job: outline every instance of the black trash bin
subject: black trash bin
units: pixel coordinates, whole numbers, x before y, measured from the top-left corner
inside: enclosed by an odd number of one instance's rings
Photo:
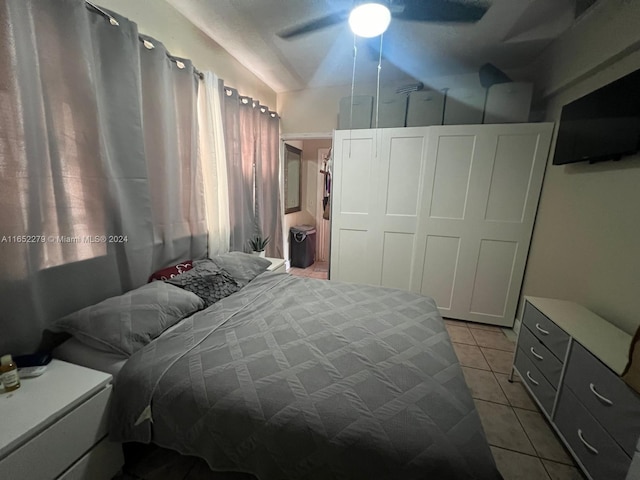
[[[308,225],[298,225],[290,228],[290,262],[292,267],[302,268],[306,268],[314,263],[316,244],[315,240],[316,232],[315,227]]]

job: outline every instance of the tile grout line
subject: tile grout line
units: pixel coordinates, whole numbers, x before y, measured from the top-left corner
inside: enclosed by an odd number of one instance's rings
[[[525,435],[531,444],[536,454],[536,459],[537,457],[550,478],[551,476],[544,464],[543,460],[551,461],[558,464],[573,467],[577,467],[569,454],[568,457],[572,463],[569,464],[541,456],[525,426],[516,412],[517,409],[527,412],[534,411],[511,405],[511,402],[505,393],[509,406],[512,410]],[[503,373],[490,370],[502,391],[505,392],[494,373]],[[549,429],[556,439],[558,437],[553,430]],[[543,415],[537,408],[534,412]],[[561,442],[560,444],[566,452],[566,450]],[[547,421],[543,418],[546,426]]]
[[[535,453],[534,455],[496,445],[490,446],[533,458],[537,458],[548,478],[551,479],[552,475],[544,461],[546,461],[571,468],[577,468],[570,456],[571,465],[566,463],[543,457],[539,453],[531,437],[516,412],[516,408],[526,412],[533,412],[541,414],[538,407],[534,404],[535,410],[514,406],[497,377],[496,374],[509,375],[508,373],[498,372],[494,370],[487,358],[483,349],[495,350],[503,352],[514,353],[514,350],[506,350],[499,348],[490,347],[479,345],[472,331],[473,327],[459,324],[451,324],[449,325],[468,329],[475,344],[471,344],[460,342],[455,342],[451,338],[451,342],[461,345],[474,346],[478,347],[482,356],[499,388],[508,403],[506,405],[498,402],[472,397],[473,399],[509,408],[512,412]],[[481,368],[460,364],[461,368],[463,367],[485,372],[488,371]],[[497,331],[488,329],[476,328],[475,331]],[[514,343],[502,330],[501,332],[509,342]],[[557,439],[557,435],[552,431],[552,432]]]
[[[483,348],[479,348],[482,355],[499,387],[505,396],[509,404],[506,408],[510,408],[527,439],[531,445],[536,455],[532,455],[517,451],[517,450],[506,449],[520,454],[527,455],[531,457],[537,458],[539,462],[542,466],[549,479],[551,479],[551,477],[545,466],[541,456],[540,456],[538,451],[517,414],[516,415],[515,407],[511,404],[511,400],[507,396],[495,375],[497,373],[503,373],[501,372],[495,372],[492,366],[489,362],[482,349]],[[503,447],[498,447],[494,445],[494,447],[501,448]],[[494,402],[490,402],[490,403],[498,404]]]

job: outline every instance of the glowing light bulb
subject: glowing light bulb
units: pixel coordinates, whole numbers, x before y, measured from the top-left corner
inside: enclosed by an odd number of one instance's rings
[[[349,16],[349,24],[353,33],[361,37],[370,38],[380,35],[386,31],[389,25],[391,18],[391,13],[387,7],[379,3],[368,3],[357,6],[353,9]]]

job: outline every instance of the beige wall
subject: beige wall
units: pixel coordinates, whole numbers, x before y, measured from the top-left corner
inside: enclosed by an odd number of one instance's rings
[[[591,165],[584,163],[562,166],[548,165],[524,281],[523,294],[572,300],[582,304],[631,334],[640,326],[640,197],[640,155],[632,159]],[[540,62],[551,66],[539,83],[544,91],[556,93],[548,101],[547,119],[557,121],[563,105],[640,67],[640,52],[637,48],[640,41],[640,4],[636,2],[611,1],[571,31],[547,52]]]
[[[277,102],[276,93],[195,26],[170,5],[163,0],[100,0],[99,4],[104,7],[124,16],[137,23],[140,32],[153,37],[162,42],[172,55],[191,59],[196,67],[202,71],[211,71],[223,79],[227,85],[237,88],[241,94],[251,96],[272,108],[276,108]]]

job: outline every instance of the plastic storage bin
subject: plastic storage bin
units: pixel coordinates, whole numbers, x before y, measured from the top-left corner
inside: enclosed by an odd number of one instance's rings
[[[524,123],[529,121],[530,110],[533,91],[533,83],[512,82],[493,85],[489,88],[486,101],[484,121],[485,124],[506,123]]]
[[[412,92],[409,96],[407,111],[406,127],[417,126],[441,125],[443,120],[444,96],[442,92],[434,90],[425,90],[421,91]]]
[[[351,129],[366,129],[371,128],[371,122],[373,107],[373,97],[364,95],[353,96],[353,119],[351,119],[351,97],[343,97],[339,103],[338,130]]]
[[[306,268],[314,263],[316,244],[315,238],[316,234],[315,227],[308,225],[298,225],[290,228],[290,259],[291,267]]]

